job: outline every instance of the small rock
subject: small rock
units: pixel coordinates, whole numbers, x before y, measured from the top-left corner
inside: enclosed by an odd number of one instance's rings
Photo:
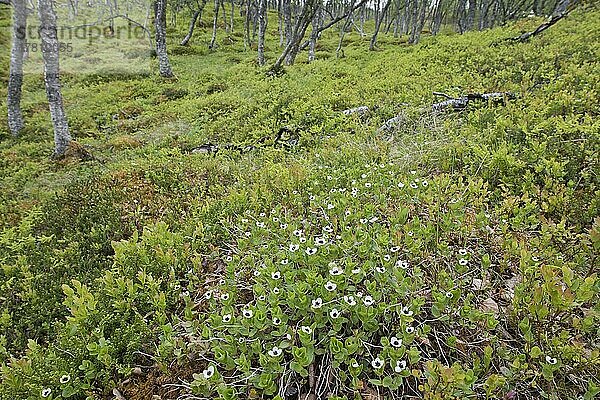
[[[498,305],[492,298],[488,298],[482,302],[481,307],[480,305],[480,310],[484,312],[489,312],[494,314],[494,316],[498,316],[500,310]]]

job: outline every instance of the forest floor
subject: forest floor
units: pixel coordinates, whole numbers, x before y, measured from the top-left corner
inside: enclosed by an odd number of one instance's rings
[[[600,11],[578,10],[526,44],[501,41],[536,27],[543,20],[532,18],[479,33],[425,35],[419,45],[407,46],[404,38],[382,33],[377,51],[368,52],[369,38],[350,32],[344,41],[344,58],[336,58],[337,31],[327,31],[319,42],[316,61],[308,64],[305,53],[278,77],[255,65],[256,53],[244,48],[241,24],[230,35],[221,30],[216,51],[207,51],[209,15],[188,48],[176,45],[186,29],[184,21],[167,33],[175,79],[158,78],[153,58],[128,70],[126,52],[117,69],[78,73],[78,65],[65,61],[63,95],[73,137],[93,155],[93,159],[52,161],[52,132],[41,72],[27,72],[22,100],[27,127],[18,139],[8,134],[4,101],[0,111],[0,399],[37,399],[44,389],[52,389],[52,398],[111,398],[116,387],[128,400],[153,398],[309,398],[402,398],[593,399],[600,391],[600,280],[598,274],[600,247],[600,41]],[[455,96],[471,93],[509,92],[517,95],[500,106],[482,101],[459,113],[432,114],[421,110],[440,100],[433,91]],[[272,63],[280,51],[274,15],[266,55]],[[378,133],[376,128],[401,112],[405,117],[393,132]],[[216,155],[193,151],[206,143],[222,145]],[[368,114],[345,116],[342,110],[368,105]]]

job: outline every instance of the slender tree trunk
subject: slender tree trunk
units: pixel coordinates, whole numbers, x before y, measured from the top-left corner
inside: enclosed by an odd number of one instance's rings
[[[258,64],[262,67],[265,63],[264,49],[265,47],[265,36],[267,25],[267,0],[259,0],[258,9],[258,38]]]
[[[171,67],[167,52],[166,37],[166,0],[156,0],[155,5],[155,20],[156,42],[156,52],[158,57],[159,67],[159,72],[162,77],[169,78],[173,77],[173,73]]]
[[[180,44],[182,46],[186,46],[189,42],[193,35],[193,34],[197,21],[201,15],[202,11],[203,10],[196,10],[193,15],[191,19],[187,35],[185,37]]]
[[[38,0],[38,10],[40,25],[41,48],[44,64],[44,79],[51,117],[53,123],[55,148],[53,157],[58,158],[64,156],[69,144],[72,140],[69,131],[67,117],[64,110],[59,75],[59,45],[57,31],[56,15],[53,8],[52,0]]]
[[[231,5],[230,20],[230,32],[233,33],[234,29],[234,20],[235,4],[235,0],[231,0],[230,5]]]
[[[468,30],[472,30],[474,26],[475,16],[476,6],[477,8],[476,0],[468,0],[468,7],[466,23],[466,29]]]
[[[384,7],[383,9],[376,18],[375,25],[375,30],[370,42],[370,45],[369,50],[374,52],[376,43],[377,38],[383,18],[384,18],[388,10],[388,9],[392,2],[392,0],[387,0],[387,2]]]
[[[229,24],[226,10],[225,5],[225,1],[220,1],[222,12],[223,17],[223,21],[226,32],[229,32]]]
[[[283,20],[283,16],[282,1],[278,0],[278,22],[279,42],[279,47],[282,47],[284,43],[284,33]]]
[[[433,35],[437,35],[439,32],[441,27],[442,19],[442,6],[443,8],[442,0],[437,0],[433,17],[432,22],[432,28],[431,30]]]
[[[409,39],[408,44],[416,44],[419,42],[421,33],[424,25],[426,9],[429,4],[425,1],[414,0],[413,6],[412,21],[412,25]]]
[[[24,55],[26,47],[26,28],[27,20],[25,0],[13,0],[13,33],[12,35],[13,39],[11,53],[9,74],[7,103],[8,109],[8,123],[11,133],[16,137],[24,126],[24,123],[20,105],[21,99],[23,76],[23,67]]]
[[[308,61],[311,62],[315,60],[316,45],[319,37],[323,18],[323,13],[322,6],[319,5],[317,10],[314,15],[312,21],[312,30],[309,41],[309,50]]]
[[[252,41],[250,35],[250,29],[251,7],[251,1],[253,0],[246,0],[246,13],[244,22],[244,26],[245,46],[247,47],[251,47],[252,43]]]
[[[344,57],[343,46],[343,41],[348,28],[351,24],[353,12],[350,12],[347,17],[345,22],[341,30],[338,45],[336,49],[336,57],[338,58],[342,58]]]
[[[401,20],[400,13],[400,1],[397,2],[396,16],[394,24],[394,36],[396,39],[399,35],[400,21]]]
[[[291,0],[282,0],[283,16],[284,20],[285,38],[285,44],[287,47],[292,40],[292,36],[293,30],[292,23]]]
[[[306,0],[302,8],[302,10],[296,22],[292,36],[292,40],[286,47],[283,52],[274,64],[273,69],[279,69],[285,60],[286,65],[293,65],[300,48],[300,43],[304,37],[307,29],[316,11],[316,6],[319,0]]]
[[[217,30],[218,20],[220,5],[220,0],[215,0],[214,4],[215,4],[213,23],[212,37],[209,45],[209,49],[214,51],[215,50],[215,46],[217,35]]]

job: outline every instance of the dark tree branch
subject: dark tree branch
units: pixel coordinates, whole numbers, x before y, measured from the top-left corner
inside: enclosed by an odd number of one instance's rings
[[[352,7],[346,14],[340,15],[333,19],[328,23],[324,25],[317,30],[317,34],[319,34],[337,23],[346,18],[351,14],[357,9],[362,6],[368,2],[368,0],[362,0]],[[304,50],[309,44],[308,40],[304,42],[300,45],[300,50]]]
[[[549,28],[563,18],[567,16],[568,13],[564,13],[559,15],[554,15],[547,21],[540,25],[534,30],[530,32],[527,32],[519,36],[508,39],[509,41],[525,42],[534,36],[544,31]]]

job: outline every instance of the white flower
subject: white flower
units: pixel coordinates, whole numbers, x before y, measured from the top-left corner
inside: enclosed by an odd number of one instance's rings
[[[292,338],[291,334],[287,333],[285,336],[287,340],[291,340]]]
[[[373,297],[369,295],[368,295],[363,299],[363,303],[366,305],[364,306],[371,306],[374,302]]]
[[[343,297],[344,301],[349,305],[352,306],[356,305],[356,301],[354,297],[354,296],[351,295],[347,296],[347,295]]]
[[[288,226],[288,224],[286,223],[281,223],[280,225],[280,229],[286,229]]]
[[[348,189],[344,188],[340,188],[339,187],[338,192],[343,193]]]
[[[353,274],[360,274],[362,272],[361,268],[354,268],[352,271]]]
[[[322,230],[328,233],[332,233],[333,231],[333,227],[330,225],[328,225],[324,227],[323,226]]]
[[[463,248],[464,249],[461,249],[457,252],[462,256],[464,256],[468,254],[468,251],[467,250]]]
[[[350,216],[351,215],[351,211],[350,210],[346,210],[345,212],[345,216]]]
[[[260,295],[258,298],[259,301],[264,301],[266,298],[266,296],[264,295]]]
[[[413,334],[415,330],[415,328],[411,326],[407,326],[405,330],[407,334]]]
[[[52,389],[50,388],[46,388],[42,390],[41,395],[44,399],[45,398],[49,397],[52,391]]]
[[[363,179],[364,179],[368,176],[366,174],[362,174],[361,177]]]
[[[406,361],[402,360],[398,360],[394,369],[395,372],[397,373],[401,373],[406,367]]]
[[[315,237],[315,245],[320,246],[325,245],[327,243],[326,239],[321,237],[317,237],[316,239]]]
[[[415,182],[411,182],[410,185],[411,188],[416,189],[418,188],[418,186]]]
[[[311,306],[313,309],[317,309],[321,308],[323,304],[323,300],[319,297],[319,298],[312,300],[312,302]]]
[[[66,374],[65,374],[60,377],[59,381],[61,384],[65,384],[69,382],[71,378],[70,375]]]
[[[403,315],[407,316],[411,316],[413,315],[413,311],[411,310],[406,306],[402,308],[401,313]]]
[[[260,270],[255,270],[253,273],[255,277],[257,277],[261,275],[261,274]]]
[[[333,179],[332,176],[328,175],[327,178],[327,180],[332,180]]]
[[[396,262],[396,266],[403,269],[407,269],[409,267],[409,263],[407,261],[403,260],[399,260]]]
[[[227,301],[230,297],[229,293],[223,293],[224,294],[221,294],[220,298],[222,299],[220,300]]]
[[[446,292],[446,296],[449,300],[450,299],[453,297],[453,293],[449,291],[450,292]]]
[[[280,289],[278,287],[274,287],[276,288],[273,288],[272,292],[274,293],[272,294],[278,295],[280,293]]]
[[[281,273],[278,271],[274,271],[276,272],[272,272],[271,275],[272,279],[277,280],[279,280],[281,277]]]
[[[375,216],[371,218],[370,217],[369,222],[373,223],[377,221],[378,221],[378,217]]]
[[[307,239],[304,237],[300,237],[299,240],[300,243],[305,243]]]
[[[272,357],[279,357],[282,353],[282,349],[281,349],[276,346],[275,346],[270,350],[269,349],[268,354]]]
[[[327,206],[327,209],[330,210],[334,208],[335,206],[333,204],[329,203]]]
[[[359,366],[359,364],[355,361],[350,365],[354,368],[358,368]]]
[[[402,188],[400,189],[404,188],[405,184],[401,182],[400,182],[397,184],[398,188]]]
[[[337,276],[343,274],[344,270],[338,267],[339,266],[333,265],[329,271],[329,273],[333,276]]]
[[[209,379],[214,375],[215,371],[215,367],[212,365],[210,365],[204,370],[202,374],[205,379]]]
[[[372,186],[373,185],[369,182],[368,182],[363,185],[367,188],[371,188]]]
[[[247,318],[251,318],[253,315],[253,311],[249,309],[244,309],[242,312],[243,317]]]
[[[395,253],[399,251],[400,249],[400,247],[398,246],[394,246],[390,248],[390,252]]]
[[[337,284],[333,282],[329,281],[324,286],[327,291],[331,292],[336,290],[337,286]]]
[[[210,300],[212,297],[212,293],[211,291],[207,291],[204,296],[206,298],[204,299]]]
[[[256,226],[260,228],[264,228],[265,227],[265,223],[263,222],[257,221],[256,224]]]
[[[545,357],[546,362],[552,365],[554,365],[558,363],[557,359],[549,356],[548,356]]]
[[[244,218],[242,218],[241,221],[243,223],[247,223],[250,221],[248,219]]]
[[[314,248],[310,248],[310,247],[305,250],[305,252],[308,256],[313,255],[317,253],[317,249],[316,247]]]
[[[309,198],[311,201],[315,200],[316,197],[314,195],[310,195]]]
[[[274,216],[275,217],[272,217],[273,222],[279,222],[279,218]]]
[[[409,231],[408,234],[409,237],[411,237],[415,234],[414,233],[413,231]]]
[[[252,232],[249,231],[245,232],[245,236],[248,237],[252,236],[251,235],[251,233]]]
[[[362,298],[363,297],[363,293],[361,292],[357,292],[356,295],[357,297]]]
[[[415,175],[417,171],[416,170],[412,170],[409,172],[413,175]]]
[[[312,329],[308,326],[301,326],[301,328],[302,332],[307,333],[305,334],[310,335],[312,333]]]
[[[372,360],[371,364],[373,368],[378,369],[382,368],[384,365],[384,361],[380,358],[378,357],[373,360]]]
[[[289,251],[294,252],[298,250],[300,246],[298,245],[300,244],[290,244],[289,249]]]
[[[281,324],[281,319],[277,317],[273,317],[272,319],[272,323],[277,326]]]
[[[302,230],[295,230],[294,229],[293,234],[298,237],[302,236],[303,233]]]
[[[258,215],[262,218],[263,218],[267,215],[263,212],[262,212]]]
[[[232,318],[231,314],[227,314],[223,316],[222,317],[222,322],[226,323],[230,322]]]
[[[231,262],[233,259],[233,257],[229,255],[225,257],[225,258],[227,262]]]
[[[424,179],[421,183],[423,187],[427,187],[428,186],[428,182],[425,180]]]
[[[394,347],[398,348],[402,346],[402,339],[400,339],[394,336],[390,338],[390,344]]]
[[[333,319],[337,319],[340,315],[340,311],[335,308],[334,308],[330,311],[330,317]]]
[[[459,261],[459,265],[463,266],[467,266],[468,264],[468,260],[463,258],[462,257]]]

